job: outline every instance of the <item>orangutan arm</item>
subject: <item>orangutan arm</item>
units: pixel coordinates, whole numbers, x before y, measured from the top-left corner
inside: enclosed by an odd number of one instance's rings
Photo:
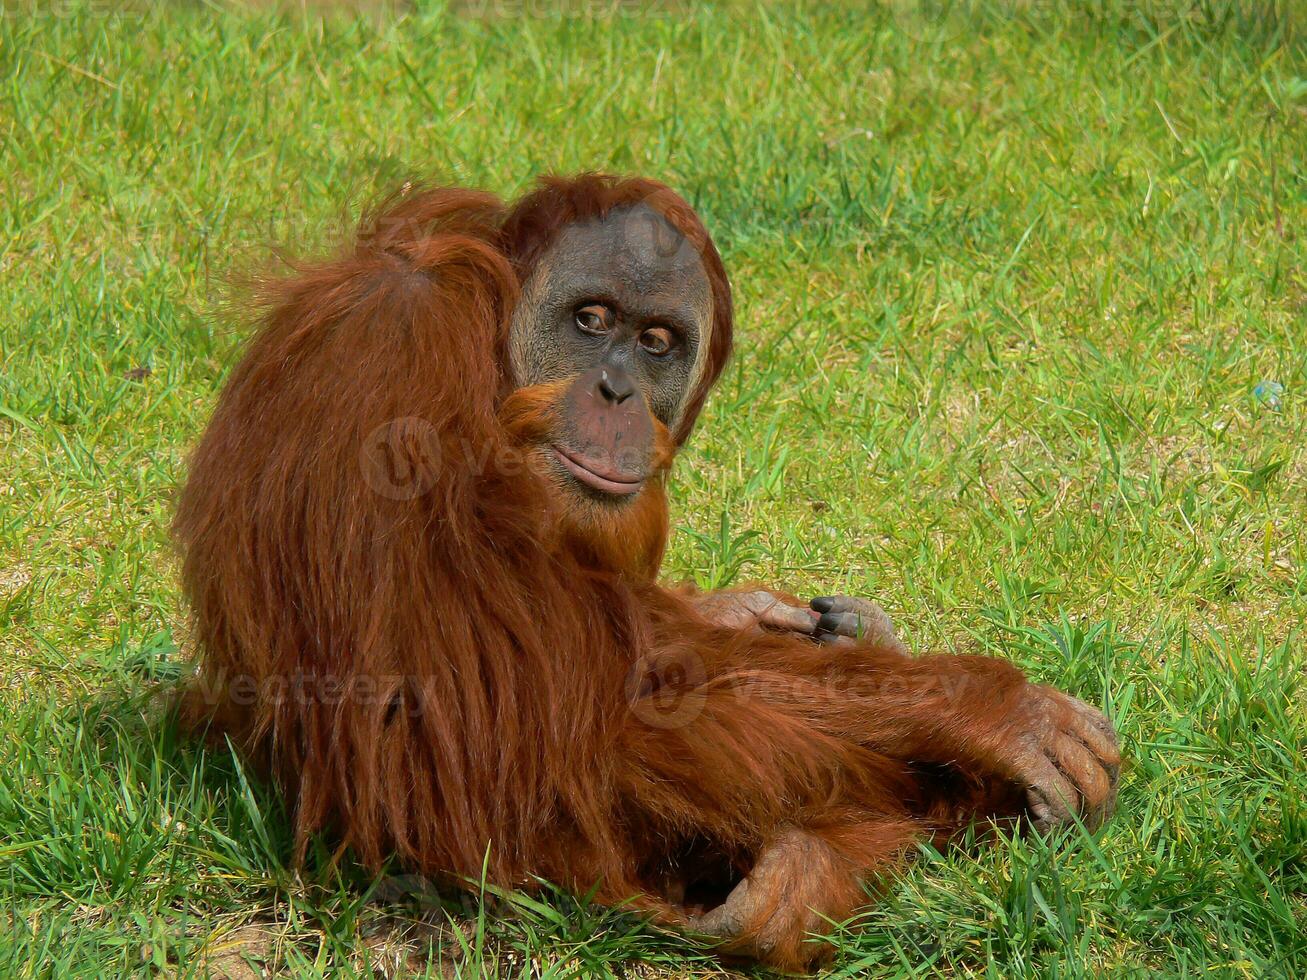
[[[682,622],[647,661],[637,666],[621,743],[625,794],[637,811],[666,828],[662,833],[691,832],[748,857],[749,872],[715,909],[687,913],[689,927],[720,939],[726,948],[790,970],[811,966],[830,951],[810,935],[850,915],[863,900],[862,882],[880,872],[933,827],[912,813],[907,801],[922,799],[917,764],[953,765],[981,779],[1010,783],[1038,829],[1049,829],[1077,818],[1093,827],[1112,811],[1119,756],[1111,726],[1097,711],[1066,695],[1031,683],[1012,665],[988,658],[936,656],[915,659],[869,644],[837,649],[813,645],[790,635],[719,629],[701,632]]]

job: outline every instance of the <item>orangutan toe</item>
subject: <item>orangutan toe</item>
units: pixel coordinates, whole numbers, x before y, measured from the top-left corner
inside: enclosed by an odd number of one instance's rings
[[[790,829],[779,835],[763,849],[750,873],[733,888],[721,905],[690,921],[689,930],[717,940],[723,953],[755,959],[782,971],[806,971],[830,956],[833,951],[829,944],[818,937],[826,924],[823,914],[824,880],[833,868],[832,855],[826,842],[797,829]]]

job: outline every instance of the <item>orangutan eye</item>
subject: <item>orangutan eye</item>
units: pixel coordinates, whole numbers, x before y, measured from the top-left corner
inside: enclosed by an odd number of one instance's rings
[[[664,356],[672,351],[675,346],[675,336],[669,329],[662,327],[654,327],[646,330],[640,335],[639,342],[642,349],[655,356]]]
[[[607,308],[598,304],[591,304],[579,308],[574,314],[574,319],[578,329],[585,333],[595,335],[603,334],[609,329]]]

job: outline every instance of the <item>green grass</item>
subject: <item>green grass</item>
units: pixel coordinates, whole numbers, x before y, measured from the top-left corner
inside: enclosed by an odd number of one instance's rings
[[[484,1],[461,11],[242,12],[207,4],[0,7],[0,976],[202,974],[225,946],[294,976],[393,975],[405,951],[434,949],[431,975],[604,975],[695,976],[719,969],[683,942],[563,895],[534,903],[439,904],[320,861],[291,868],[285,815],[265,786],[248,784],[230,753],[184,743],[158,706],[157,690],[181,671],[187,631],[166,524],[185,461],[248,324],[219,316],[226,281],[266,259],[267,244],[321,247],[372,194],[414,173],[516,194],[540,171],[600,168],[657,175],[683,190],[712,226],[737,284],[740,349],[678,470],[669,577],[716,585],[733,578],[874,595],[893,613],[914,648],[1005,654],[1036,676],[1110,707],[1129,753],[1118,819],[1095,839],[1019,840],[921,858],[843,943],[835,975],[1081,976],[1302,976],[1307,969],[1307,630],[1307,264],[1307,11],[1298,0],[896,0],[887,7],[619,6]],[[1252,394],[1263,379],[1283,385],[1278,410]]]

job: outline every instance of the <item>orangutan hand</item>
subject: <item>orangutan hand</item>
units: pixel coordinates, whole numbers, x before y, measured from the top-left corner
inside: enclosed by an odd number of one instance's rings
[[[898,638],[890,618],[878,604],[866,599],[844,595],[817,597],[805,608],[767,590],[737,592],[714,592],[695,597],[694,601],[703,615],[719,625],[736,630],[758,626],[805,634],[823,643],[846,644],[858,639],[873,641],[896,652],[907,653],[907,649]]]
[[[1009,726],[994,751],[996,772],[1025,787],[1031,820],[1035,828],[1044,833],[1079,818],[1090,830],[1102,824],[1114,811],[1121,757],[1114,727],[1100,711],[1069,695],[1046,686],[1030,684],[1021,716]]]
[[[823,642],[850,642],[854,639],[872,641],[887,649],[906,655],[909,651],[899,638],[890,617],[878,604],[865,598],[843,595],[817,597],[810,601],[810,609],[819,614],[814,635]]]

